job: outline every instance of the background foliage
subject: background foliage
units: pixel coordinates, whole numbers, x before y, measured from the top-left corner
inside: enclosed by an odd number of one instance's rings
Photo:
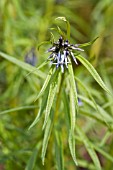
[[[58,117],[54,120],[56,128],[55,137],[54,135],[50,138],[47,150],[44,167],[42,164],[41,155],[42,144],[44,133],[42,129],[44,117],[32,128],[28,130],[29,127],[37,115],[40,108],[41,98],[34,102],[34,101],[39,93],[46,77],[49,71],[49,64],[39,70],[35,71],[28,75],[27,74],[45,61],[48,55],[44,52],[50,47],[50,43],[41,47],[39,52],[37,49],[37,44],[44,41],[50,40],[50,28],[55,27],[57,23],[63,31],[67,31],[64,23],[55,21],[55,18],[61,16],[65,16],[71,24],[71,43],[84,43],[93,40],[95,37],[100,36],[92,46],[85,47],[84,57],[86,57],[95,68],[101,76],[105,83],[112,93],[113,91],[113,53],[113,24],[112,20],[113,14],[113,4],[112,0],[84,0],[86,1],[78,0],[37,0],[39,1],[31,0],[24,1],[20,0],[2,0],[0,3],[0,72],[0,170],[10,170],[15,169],[20,170],[24,169],[29,170],[47,169],[52,170],[56,169],[85,170],[93,170],[99,168],[99,161],[103,170],[111,170],[113,163],[113,137],[112,133],[113,129],[113,102],[112,97],[104,91],[95,81],[86,69],[80,64],[75,69],[75,74],[76,74],[80,104],[79,114],[77,116],[77,124],[75,133],[76,145],[76,155],[78,162],[78,167],[75,166],[70,154],[67,142],[66,116],[62,108],[68,105],[68,97],[67,99],[67,103],[64,104],[65,93],[60,99],[60,106],[58,109]],[[58,35],[55,31],[53,31],[57,41]],[[59,151],[57,152],[55,157],[55,150]],[[3,52],[9,55],[3,55]],[[91,101],[93,97],[94,101]],[[95,101],[97,104],[95,107]]]

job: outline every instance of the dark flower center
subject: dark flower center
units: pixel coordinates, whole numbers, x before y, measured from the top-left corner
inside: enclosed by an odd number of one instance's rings
[[[56,69],[57,68],[61,67],[62,72],[64,72],[64,69],[65,67],[68,68],[68,64],[71,63],[70,57],[71,58],[72,58],[76,64],[78,64],[75,57],[73,53],[74,51],[74,53],[78,51],[85,51],[82,49],[77,47],[80,45],[76,44],[77,45],[70,44],[68,40],[64,40],[61,36],[58,41],[53,43],[53,46],[47,50],[49,51],[47,52],[51,52],[51,53],[48,59],[50,59],[51,63],[56,65]]]

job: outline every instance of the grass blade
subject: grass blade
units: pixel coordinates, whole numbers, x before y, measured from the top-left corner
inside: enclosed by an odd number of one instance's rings
[[[42,71],[38,70],[36,72],[36,68],[32,66],[31,65],[19,60],[18,59],[6,54],[2,52],[0,52],[0,56],[11,62],[16,65],[20,67],[25,70],[30,71],[28,72],[33,72],[33,74],[34,74],[41,78],[45,79],[45,75]]]
[[[0,116],[1,115],[5,114],[19,111],[24,110],[26,110],[38,108],[38,106],[34,105],[35,106],[30,105],[32,106],[23,106],[19,107],[6,110],[0,112]]]

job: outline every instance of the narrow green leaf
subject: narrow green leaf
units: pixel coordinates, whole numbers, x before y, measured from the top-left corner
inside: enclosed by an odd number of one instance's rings
[[[66,22],[67,26],[67,37],[66,37],[69,41],[70,37],[70,25],[66,18],[64,17],[57,17],[56,20],[60,20]]]
[[[34,68],[36,69],[32,71],[27,74],[26,77],[32,73],[33,73],[38,70],[45,66],[45,64],[46,66],[48,61],[46,61],[48,60],[44,61],[41,65],[36,68]]]
[[[42,42],[37,45],[37,46],[38,51],[40,47],[45,44],[50,44],[50,41],[45,41],[43,42]]]
[[[57,26],[58,33],[65,39],[66,37],[65,33],[60,29],[61,28]]]
[[[75,164],[78,165],[76,158],[75,151],[75,139],[74,134],[71,129],[69,132],[69,139],[68,140],[69,144],[69,148],[73,159]]]
[[[45,79],[45,75],[42,71],[38,70],[36,72],[36,68],[32,66],[31,65],[19,60],[18,59],[6,54],[2,52],[0,52],[0,56],[11,62],[16,65],[20,67],[25,70],[30,71],[28,72],[33,72],[33,74],[34,74],[41,78]]]
[[[95,113],[94,111],[93,113],[88,109],[84,109],[80,108],[80,114],[82,114],[91,118],[94,120],[99,121],[97,122],[101,123],[105,125],[105,121],[103,119],[101,115],[100,117],[100,115]]]
[[[46,89],[48,85],[51,78],[51,76],[53,72],[53,67],[51,67],[49,72],[43,85],[38,95],[35,100],[35,101],[40,97],[42,96]]]
[[[70,76],[70,80],[71,88],[72,88],[75,100],[76,111],[76,115],[78,112],[78,104],[77,91],[75,81],[73,70],[72,66],[73,65],[69,64],[68,68]]]
[[[57,83],[58,79],[57,74],[58,73],[57,70],[53,76],[53,80],[52,78],[49,91],[47,102],[46,109],[45,118],[43,126],[43,130],[44,129],[49,117],[49,116],[53,103],[57,90]]]
[[[105,119],[105,120],[109,122],[113,122],[113,120],[112,116],[109,115],[102,107],[97,104],[97,106],[100,114],[101,112],[101,115],[100,116]],[[87,98],[80,95],[79,96],[81,100],[82,100],[95,109],[94,103],[90,100]]]
[[[59,26],[56,27],[58,28],[50,28],[50,30],[54,30],[60,34],[65,40],[66,38],[66,37],[65,33],[61,30]]]
[[[76,56],[76,57],[86,68],[91,74],[93,77],[97,82],[104,90],[110,94],[111,94],[109,90],[106,86],[105,84],[95,69],[89,62],[90,61],[88,61],[83,57],[80,55]]]
[[[48,89],[46,89],[44,96],[42,98],[40,108],[37,115],[35,119],[32,123],[28,129],[29,130],[37,124],[41,117],[46,106],[48,94]]]
[[[56,160],[57,170],[64,170],[64,166],[63,157],[63,148],[60,134],[57,132],[55,134],[55,152]]]
[[[97,107],[99,111],[100,114],[97,115],[97,119],[98,118],[104,122],[108,127],[109,128],[111,129],[113,127],[111,126],[113,122],[113,118],[101,107],[98,105],[97,106]],[[86,103],[95,109],[95,106],[93,102],[87,98],[80,95],[78,95],[82,101],[86,102]]]
[[[92,146],[89,140],[85,134],[78,125],[77,127],[76,125],[76,129],[81,139],[81,140],[84,144],[90,156],[94,163],[95,167],[97,170],[101,170],[102,169],[100,163],[100,162],[93,147]]]
[[[75,104],[75,100],[72,88],[70,88],[70,122],[71,120],[70,124],[71,126],[69,132],[69,146],[72,157],[76,165],[77,165],[77,162],[75,154],[75,141],[74,134],[75,128],[76,114]]]
[[[71,126],[69,132],[69,137],[68,142],[69,140],[69,146],[72,157],[76,165],[77,165],[77,162],[75,152],[75,141],[74,134],[75,126],[76,116],[78,112],[78,101],[76,87],[74,77],[73,69],[71,64],[69,65],[70,81],[70,122],[71,120],[70,125]]]
[[[93,145],[93,146],[97,152],[101,153],[102,155],[113,163],[113,158],[110,154],[103,150],[104,149],[97,146],[98,145]]]
[[[45,128],[44,136],[42,148],[42,155],[41,153],[42,161],[42,162],[44,166],[44,162],[47,148],[48,144],[48,143],[52,129],[53,125],[53,120],[54,112],[52,109],[49,117],[48,120],[48,121]]]
[[[63,98],[64,104],[66,115],[67,128],[69,135],[68,141],[69,145],[69,148],[73,159],[76,165],[77,165],[77,162],[75,152],[75,140],[74,136],[75,122],[75,113],[76,115],[75,108],[74,97],[73,92],[71,87],[70,101],[71,99],[70,104],[71,109],[70,107],[69,109],[69,100],[67,94],[66,95],[65,90],[63,94],[64,94]],[[73,109],[74,107],[74,111]]]
[[[113,89],[111,81],[109,77],[109,73],[108,75],[107,70],[104,64],[102,62],[102,66],[100,68],[102,69],[100,69],[103,79],[107,86],[110,90],[113,95]],[[113,96],[111,96],[108,94],[106,94],[107,99],[108,103],[111,102],[113,102]],[[113,115],[113,104],[109,105],[109,108],[112,115]]]
[[[74,98],[75,100],[72,88],[70,88],[70,114],[71,126],[71,130],[74,134],[75,127],[76,117],[76,113],[75,102]]]
[[[111,102],[108,102],[103,105],[103,109],[105,109],[109,107],[109,106],[113,106],[113,101],[109,101]]]
[[[14,112],[21,111],[22,110],[26,110],[38,108],[39,107],[35,105],[33,106],[23,106],[19,107],[6,110],[0,112],[0,116],[1,115]]]
[[[36,160],[38,153],[39,145],[37,145],[32,154],[29,160],[28,161],[27,165],[25,169],[26,170],[33,170],[35,165]]]
[[[51,36],[51,40],[50,40],[52,44],[56,41],[55,40],[54,36],[52,32],[50,32]]]
[[[92,95],[88,89],[87,86],[84,85],[81,80],[77,77],[75,77],[76,81],[82,86],[80,87],[84,87],[83,88],[86,92],[94,104],[95,108],[97,111],[98,113],[99,111],[97,104]]]
[[[79,44],[79,47],[83,47],[91,45],[100,37],[96,37],[95,39],[87,43],[81,44]]]
[[[90,170],[95,170],[95,166],[91,163],[89,163],[89,161],[84,160],[84,157],[83,160],[79,159],[78,158],[78,163],[80,167],[83,167],[83,169]]]
[[[99,144],[99,147],[101,147],[105,145],[106,145],[107,142],[111,135],[112,135],[110,131],[107,131]]]
[[[67,130],[69,130],[70,126],[70,116],[69,105],[69,101],[68,96],[65,91],[64,89],[63,93],[63,97],[64,109],[66,115],[65,118],[67,126]]]
[[[69,41],[70,37],[70,24],[66,19],[67,27],[67,38]]]
[[[95,150],[101,154],[110,161],[113,162],[113,158],[110,154],[105,151],[104,150],[101,146],[100,148],[100,144],[99,147],[97,144],[93,143],[90,142],[92,141],[89,141],[91,148],[95,149]],[[76,140],[83,142],[83,136],[82,138],[77,136],[75,136]],[[84,135],[85,135],[85,134],[84,133]],[[84,139],[85,139],[85,138],[84,137]],[[88,138],[87,137],[87,139],[88,139]]]

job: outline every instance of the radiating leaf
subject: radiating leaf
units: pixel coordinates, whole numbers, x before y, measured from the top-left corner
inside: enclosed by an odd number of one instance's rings
[[[64,170],[63,156],[63,148],[60,134],[57,132],[55,134],[55,152],[56,160],[57,170]]]
[[[69,132],[69,139],[68,140],[69,144],[69,148],[73,159],[75,164],[78,165],[76,158],[75,151],[75,139],[74,134],[71,129]]]
[[[86,92],[94,104],[95,108],[99,114],[99,110],[96,102],[93,97],[91,93],[88,89],[87,86],[84,85],[81,80],[77,77],[74,78],[78,81],[77,82],[82,86],[80,87],[83,87]]]
[[[59,26],[57,26],[57,30],[60,35],[65,39],[66,37],[65,33],[61,30]]]
[[[77,127],[76,125],[76,129],[81,139],[81,140],[84,144],[90,156],[94,163],[96,169],[98,170],[102,170],[100,163],[99,158],[98,158],[96,153],[89,140],[85,134],[78,125]]]
[[[45,80],[43,85],[38,95],[35,100],[36,101],[40,96],[41,98],[41,94],[42,96],[45,91],[51,78],[53,71],[53,67],[51,67],[49,72],[46,78],[46,80]]]
[[[57,76],[58,72],[56,71],[53,76],[53,79],[51,81],[49,91],[47,102],[46,109],[45,117],[44,121],[43,128],[44,129],[49,117],[49,116],[53,103],[57,90],[57,87],[58,83],[57,85],[58,77]]]
[[[48,61],[46,61],[48,60],[44,61],[41,65],[36,68],[34,68],[36,69],[32,71],[27,74],[26,77],[32,73],[33,73],[38,70],[45,66],[45,64],[46,66]]]
[[[73,93],[71,88],[71,92],[70,97],[71,99],[70,104],[69,106],[69,101],[68,96],[67,96],[65,91],[63,92],[64,96],[63,95],[64,106],[66,117],[65,115],[66,119],[67,127],[69,137],[68,138],[69,147],[71,155],[76,165],[77,165],[77,163],[75,151],[75,144],[74,131],[73,131],[75,128],[75,114],[76,114],[75,112],[75,107],[74,109],[73,111],[73,106],[74,108],[75,106],[74,101],[74,95],[71,93]],[[72,113],[73,112],[73,115]]]
[[[75,128],[76,116],[76,110],[75,106],[76,108],[75,104],[75,100],[72,88],[70,88],[70,114],[71,128],[72,132],[74,133]]]
[[[74,96],[75,100],[76,110],[76,115],[78,112],[78,104],[77,91],[74,77],[73,69],[71,64],[69,64],[68,68],[70,76],[70,84],[73,91]]]
[[[92,113],[89,109],[83,108],[85,109],[80,108],[80,114],[82,114],[93,119],[94,120],[99,121],[97,122],[101,123],[105,125],[105,120],[104,122],[103,117],[98,114],[94,113],[96,112]]]
[[[111,132],[110,131],[106,131],[105,135],[104,136],[99,144],[99,147],[103,147],[107,142],[111,135]]]
[[[64,107],[64,111],[66,115],[65,117],[67,126],[67,130],[69,130],[70,126],[70,121],[71,123],[70,118],[70,112],[69,108],[70,110],[69,105],[69,100],[67,95],[64,89],[63,94],[63,99]]]
[[[70,37],[70,24],[65,17],[57,17],[56,20],[60,20],[66,22],[67,26],[67,37],[66,37],[69,41]]]
[[[111,127],[110,123],[111,125],[113,121],[113,119],[103,108],[98,105],[97,105],[100,115],[99,113],[97,117],[100,117],[101,121],[102,119],[104,123],[105,121],[106,126],[107,125],[110,129]],[[94,103],[90,100],[87,98],[80,95],[79,94],[80,99],[81,99],[89,105],[94,108],[95,108]]]
[[[74,77],[74,74],[72,69],[72,65],[69,65],[70,81],[70,124],[69,135],[69,139],[68,139],[70,151],[73,159],[76,165],[77,165],[77,162],[75,152],[75,141],[74,134],[75,126],[76,116],[78,109],[75,107],[78,107],[78,102],[76,88]]]
[[[50,44],[50,41],[45,41],[43,42],[42,42],[37,45],[37,46],[38,51],[40,47],[45,44]]]
[[[113,159],[112,154],[111,156],[109,152],[108,154],[105,150],[104,152],[104,149],[97,146],[98,145],[93,145],[93,146],[97,152],[101,153],[102,155],[113,163]]]
[[[74,89],[70,88],[70,119],[71,123],[70,121],[69,137],[68,142],[69,140],[69,146],[72,157],[76,165],[77,165],[77,162],[75,152],[75,141],[74,134],[75,130],[76,116],[76,111],[75,106],[76,108],[74,94],[73,95],[73,90]]]
[[[87,43],[79,44],[78,43],[79,47],[83,47],[91,45],[100,37],[96,37],[95,39]]]
[[[51,36],[51,39],[50,40],[52,44],[56,41],[55,40],[54,36],[52,32],[50,32]]]
[[[49,117],[48,120],[48,121],[45,128],[44,136],[42,148],[42,155],[41,153],[42,160],[43,166],[44,164],[45,156],[48,144],[48,143],[50,136],[52,130],[53,122],[54,111],[52,109]]]
[[[110,94],[111,94],[109,90],[106,86],[105,84],[95,69],[89,62],[90,61],[88,61],[83,57],[80,55],[76,56],[76,57],[86,68],[91,74],[93,77],[97,82],[104,90]]]
[[[42,98],[39,110],[37,115],[35,119],[32,123],[29,128],[29,130],[37,124],[41,117],[45,109],[47,101],[48,93],[48,89],[46,89],[44,96]]]
[[[50,30],[54,30],[60,34],[65,40],[66,38],[66,36],[64,32],[63,32],[59,26],[56,27],[58,28],[50,28]]]
[[[77,159],[78,163],[80,167],[85,169],[88,170],[95,170],[95,166],[91,163],[87,162],[89,161],[84,160],[84,158],[82,159]]]
[[[39,144],[38,144],[35,149],[34,149],[32,154],[29,160],[28,161],[27,165],[25,169],[26,170],[33,170],[35,165],[36,159],[38,154]]]

